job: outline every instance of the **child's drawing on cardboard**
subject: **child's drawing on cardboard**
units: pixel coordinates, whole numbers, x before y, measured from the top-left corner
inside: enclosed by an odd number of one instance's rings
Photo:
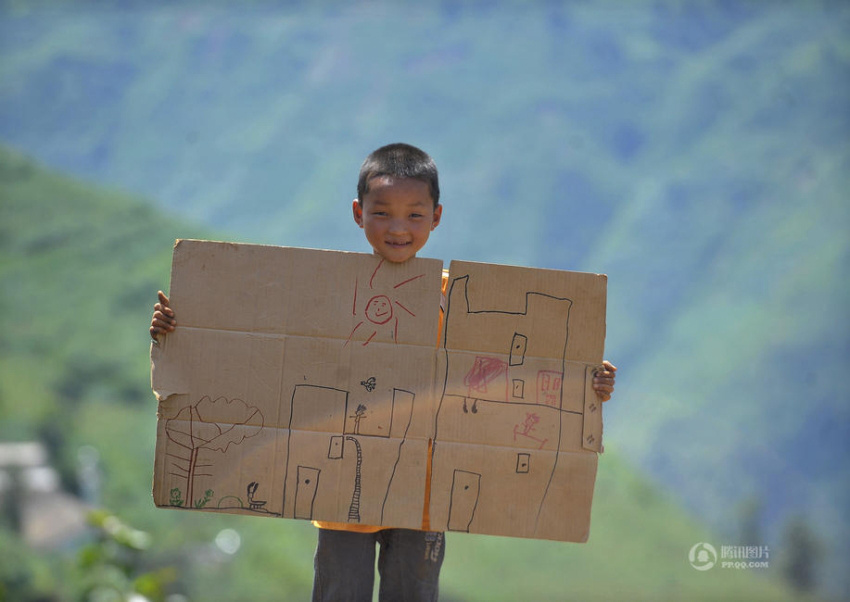
[[[605,280],[603,276],[459,262],[452,262],[440,348],[441,261],[421,258],[395,265],[374,255],[198,241],[178,241],[174,253],[170,301],[182,325],[152,349],[152,386],[160,402],[154,485],[155,504],[167,507],[412,528],[421,527],[431,440],[433,444],[430,515],[433,529],[583,541],[586,537],[597,455],[601,439],[601,412],[590,384],[593,368],[601,361],[604,338]]]
[[[405,287],[424,277],[425,273],[418,274],[393,283],[390,288],[386,288],[386,292],[381,292],[377,289],[381,279],[380,271],[386,262],[382,258],[368,280],[368,287],[364,286],[361,291],[359,280],[355,280],[352,315],[358,319],[346,341],[346,346],[360,329],[365,339],[361,344],[366,347],[381,331],[386,332],[386,339],[397,343],[399,335],[399,323],[404,321],[411,322],[411,318],[416,319],[416,313],[405,305],[404,299]],[[360,292],[361,301],[357,300]]]
[[[175,248],[171,302],[181,317],[181,327],[153,351],[153,387],[161,401],[154,494],[156,503],[163,506],[370,524],[396,523],[411,527],[420,527],[430,421],[434,367],[433,346],[438,334],[440,288],[425,288],[424,281],[440,282],[440,261],[423,259],[396,266],[369,255],[181,240]]]
[[[170,491],[173,505],[183,506],[182,492],[185,493],[185,502],[195,508],[201,508],[209,502],[214,490],[207,489],[203,498],[196,498],[194,484],[196,479],[214,476],[209,471],[214,466],[213,459],[205,457],[216,451],[226,454],[231,445],[239,445],[247,438],[257,435],[263,427],[263,416],[259,410],[238,399],[230,400],[222,398],[212,400],[206,396],[193,405],[184,406],[175,417],[165,421],[165,433],[171,451],[166,455],[169,459],[169,474],[180,479],[185,479],[185,487],[176,487]],[[257,483],[253,483],[255,492]]]
[[[441,358],[444,383],[436,418],[430,511],[432,528],[556,539],[582,539],[587,533],[573,527],[576,523],[557,515],[589,512],[595,472],[597,445],[584,450],[585,413],[588,366],[581,358],[586,349],[586,341],[571,342],[571,317],[574,303],[565,284],[566,274],[535,270],[452,261]],[[550,496],[550,492],[567,486],[574,492],[570,497]],[[570,276],[584,280],[597,278],[584,274]],[[500,295],[487,294],[501,285]],[[604,296],[594,300],[604,308]],[[593,434],[597,441],[602,434],[597,430]]]

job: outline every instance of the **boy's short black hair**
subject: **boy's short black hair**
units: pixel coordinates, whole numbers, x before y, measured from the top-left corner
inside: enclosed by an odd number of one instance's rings
[[[372,152],[361,165],[357,189],[358,201],[362,204],[363,198],[368,191],[368,183],[373,177],[386,176],[418,179],[428,184],[435,209],[438,204],[440,195],[438,173],[436,165],[432,158],[419,148],[403,143],[394,143],[382,147]]]

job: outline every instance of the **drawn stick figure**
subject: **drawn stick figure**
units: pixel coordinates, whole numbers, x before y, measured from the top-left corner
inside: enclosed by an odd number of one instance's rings
[[[359,403],[354,415],[348,416],[354,419],[354,434],[360,434],[360,421],[368,417],[366,415],[367,407],[362,404]]]

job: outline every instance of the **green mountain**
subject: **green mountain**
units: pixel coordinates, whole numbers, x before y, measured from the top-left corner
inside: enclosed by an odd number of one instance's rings
[[[199,600],[306,598],[311,582],[313,527],[303,522],[165,511],[153,508],[150,489],[155,431],[155,402],[148,389],[148,322],[156,290],[167,284],[173,238],[212,235],[155,210],[139,200],[51,172],[14,151],[0,147],[0,288],[3,292],[0,316],[0,441],[45,439],[69,489],[79,487],[75,457],[80,446],[94,447],[101,459],[103,504],[131,524],[150,532],[154,539],[148,566],[177,568],[175,588]],[[779,564],[771,558],[771,568],[747,571],[716,568],[704,573],[689,567],[688,552],[699,541],[720,541],[633,468],[614,447],[601,458],[590,543],[581,545],[450,534],[443,583],[444,600],[586,599],[697,599],[795,600],[779,578]],[[4,525],[0,534],[5,561],[0,568],[0,583],[9,591],[21,592],[30,579],[32,591],[70,590],[73,558],[68,551],[31,554]],[[243,544],[231,558],[217,551],[212,541],[225,529],[237,530]]]

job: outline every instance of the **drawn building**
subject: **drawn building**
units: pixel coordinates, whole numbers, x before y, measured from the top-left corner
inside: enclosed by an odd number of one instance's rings
[[[436,418],[432,491],[449,491],[448,500],[432,500],[431,515],[436,528],[473,532],[476,516],[493,525],[508,521],[525,536],[534,536],[540,528],[538,521],[554,479],[561,452],[570,448],[561,444],[567,434],[582,433],[584,388],[568,391],[565,404],[564,371],[584,372],[585,366],[565,363],[565,351],[568,341],[571,300],[529,290],[521,307],[509,309],[487,307],[487,299],[470,299],[468,274],[452,279],[447,297],[446,324],[443,343],[445,378],[443,392]]]
[[[335,516],[347,516],[347,522],[367,524],[383,524],[403,495],[403,483],[396,482],[396,472],[406,447],[416,444],[405,439],[413,416],[415,396],[412,392],[393,388],[391,393],[382,395],[381,391],[369,392],[366,401],[355,398],[347,391],[331,387],[309,385],[296,385],[293,391],[287,441],[286,468],[283,496],[283,517],[326,520]]]

